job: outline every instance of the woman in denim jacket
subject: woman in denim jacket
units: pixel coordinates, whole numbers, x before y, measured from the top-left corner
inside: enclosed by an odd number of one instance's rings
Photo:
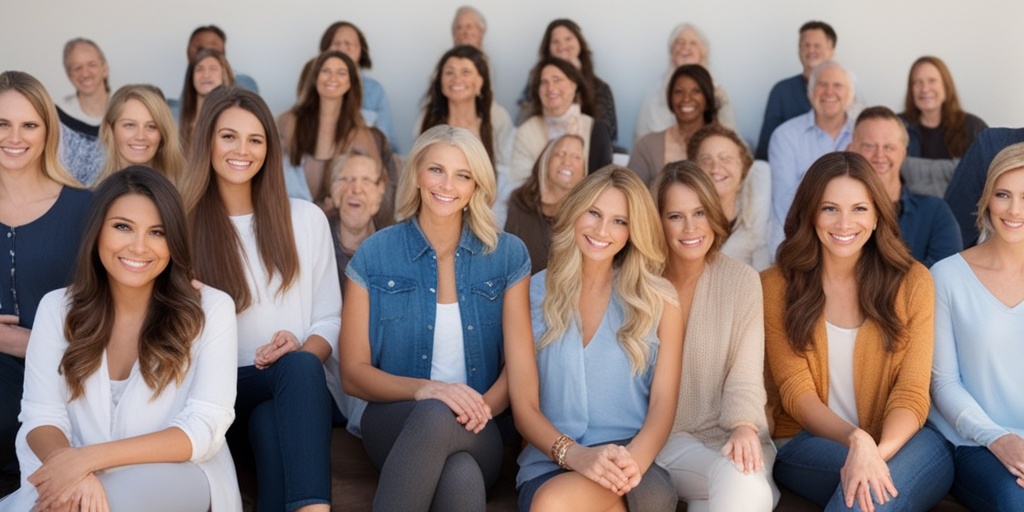
[[[366,239],[348,265],[342,323],[341,368],[345,392],[370,402],[360,420],[366,452],[381,473],[374,510],[485,510],[485,490],[496,481],[501,466],[502,438],[491,418],[508,407],[503,344],[505,338],[529,336],[529,258],[524,244],[517,238],[499,231],[491,210],[496,190],[494,171],[483,145],[470,131],[441,124],[424,132],[414,145],[398,187],[396,219],[400,222]]]

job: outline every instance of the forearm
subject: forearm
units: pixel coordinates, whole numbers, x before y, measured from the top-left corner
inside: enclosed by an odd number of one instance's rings
[[[889,461],[920,429],[916,415],[910,410],[898,408],[892,410],[887,416],[884,421],[880,440],[878,444],[879,453],[885,461]]]
[[[70,447],[70,442],[61,430],[54,426],[46,425],[35,428],[28,433],[26,439],[30,448],[40,461],[45,462],[52,453],[61,449]]]
[[[15,325],[6,325],[0,325],[0,353],[6,354],[21,358],[25,358],[26,352],[31,331],[22,327]]]
[[[341,371],[344,391],[350,395],[371,402],[393,402],[415,400],[418,391],[431,381],[425,379],[397,376],[374,367],[368,363],[351,363],[342,367]]]
[[[507,369],[503,368],[498,378],[492,386],[484,393],[483,398],[486,404],[490,407],[492,415],[497,415],[505,411],[510,406],[508,380],[507,373]]]
[[[641,472],[646,472],[665,443],[671,431],[675,408],[671,408],[671,414],[665,414],[669,411],[658,411],[652,399],[652,406],[644,423],[640,430],[627,447],[640,468]]]
[[[851,436],[861,430],[838,416],[821,401],[814,391],[806,391],[796,398],[796,406],[798,410],[801,424],[807,431],[816,436],[825,438],[849,447],[851,443]]]
[[[300,349],[314,354],[321,362],[326,362],[333,350],[329,342],[321,336],[317,335],[310,335]]]

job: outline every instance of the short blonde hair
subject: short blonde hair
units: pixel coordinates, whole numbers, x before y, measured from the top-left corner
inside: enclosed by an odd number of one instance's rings
[[[396,196],[396,222],[400,222],[418,214],[421,206],[421,200],[417,183],[417,169],[422,165],[428,150],[436,144],[447,144],[462,150],[469,164],[469,170],[477,186],[462,217],[473,233],[485,244],[487,252],[493,251],[497,245],[499,230],[495,216],[491,209],[496,199],[496,177],[490,158],[479,138],[467,129],[442,124],[432,127],[421,134],[414,143],[399,181]]]
[[[123,112],[125,104],[130,100],[137,100],[146,107],[153,119],[161,136],[161,141],[150,166],[165,176],[178,187],[182,175],[185,171],[186,163],[173,116],[160,89],[150,84],[129,84],[121,87],[112,95],[100,126],[100,139],[107,151],[107,159],[99,175],[93,185],[97,185],[110,175],[128,166],[128,162],[122,162],[116,148],[114,137],[114,124]]]
[[[976,224],[979,230],[979,244],[987,240],[994,234],[995,230],[990,218],[990,207],[991,197],[994,192],[995,184],[999,177],[1008,172],[1024,169],[1024,141],[1006,147],[997,154],[989,167],[983,191],[978,202]]]

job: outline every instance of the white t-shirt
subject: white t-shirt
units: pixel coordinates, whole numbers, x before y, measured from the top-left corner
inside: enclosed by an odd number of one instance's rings
[[[841,418],[855,426],[859,426],[859,420],[856,401],[854,383],[854,349],[858,328],[842,328],[826,322],[828,346],[828,366],[829,382],[828,407]]]
[[[467,383],[464,342],[459,304],[456,302],[448,304],[437,303],[430,376],[431,380],[452,383]]]

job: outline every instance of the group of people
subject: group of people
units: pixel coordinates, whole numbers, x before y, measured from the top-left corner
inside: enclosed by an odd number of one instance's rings
[[[1024,319],[1024,130],[985,131],[971,144],[982,124],[960,110],[949,74],[939,59],[922,58],[911,71],[904,117],[878,106],[852,116],[853,86],[847,71],[830,59],[837,38],[827,23],[809,22],[799,32],[805,73],[776,85],[767,112],[786,111],[801,78],[807,107],[770,133],[763,163],[728,126],[727,96],[707,72],[707,41],[689,24],[672,34],[668,83],[648,101],[675,117],[640,139],[627,167],[610,165],[616,131],[612,91],[596,76],[581,28],[564,18],[550,23],[527,88],[521,125],[493,101],[487,57],[479,48],[486,26],[478,10],[462,7],[453,24],[454,48],[441,57],[404,166],[389,142],[387,101],[381,86],[361,73],[371,65],[365,36],[349,22],[331,24],[300,80],[297,104],[275,119],[248,76],[234,73],[224,55],[224,34],[210,25],[193,32],[185,87],[173,110],[157,87],[128,85],[110,95],[106,62],[95,43],[74,39],[65,48],[65,64],[79,94],[55,105],[43,85],[22,71],[0,73],[0,225],[11,272],[0,272],[0,464],[20,475],[20,488],[0,503],[0,510],[131,510],[241,510],[235,465],[255,468],[257,510],[330,510],[332,424],[357,433],[379,474],[376,510],[484,510],[488,490],[498,478],[505,446],[523,440],[516,483],[520,510],[673,510],[680,499],[693,510],[772,510],[784,487],[829,510],[925,510],[950,493],[974,511],[1024,508],[1024,403],[1012,398],[1021,384],[1015,336]],[[931,158],[964,157],[947,191],[975,208],[976,245],[945,201],[904,189],[899,173],[908,154]]]

